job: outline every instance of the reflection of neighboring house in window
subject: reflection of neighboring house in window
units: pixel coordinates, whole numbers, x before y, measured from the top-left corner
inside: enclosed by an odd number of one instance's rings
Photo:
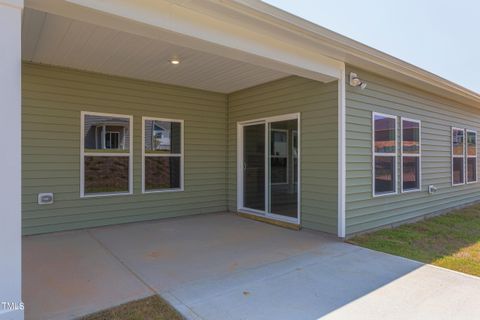
[[[85,149],[92,149],[100,150],[105,149],[117,149],[124,150],[128,149],[128,131],[128,124],[117,120],[106,117],[103,119],[98,119],[101,117],[95,117],[89,121],[86,118],[85,127]]]
[[[153,126],[152,139],[152,143],[153,145],[155,150],[170,150],[170,134],[171,132],[170,123],[164,122],[155,122]]]
[[[158,121],[145,121],[145,146],[146,150],[156,150],[171,151],[171,134],[172,130],[170,122]]]
[[[271,156],[274,157],[280,157],[284,158],[288,157],[288,139],[287,141],[288,134],[288,130],[278,129],[272,129],[272,152]]]
[[[454,130],[452,138],[453,150],[454,154],[459,155],[463,154],[464,142],[464,134],[463,130]]]
[[[376,152],[394,153],[396,148],[395,144],[394,129],[393,127],[381,128],[385,123],[378,121],[375,128],[375,149],[378,151]]]

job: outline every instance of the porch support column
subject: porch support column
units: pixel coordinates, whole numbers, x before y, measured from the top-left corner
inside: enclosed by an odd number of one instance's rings
[[[23,319],[23,304],[21,304],[21,192],[21,27],[23,4],[23,0],[0,0],[0,209],[0,319]]]
[[[346,216],[345,212],[346,200],[346,87],[345,66],[344,64],[338,81],[338,225],[338,229],[337,233],[339,238],[345,238],[346,234]]]

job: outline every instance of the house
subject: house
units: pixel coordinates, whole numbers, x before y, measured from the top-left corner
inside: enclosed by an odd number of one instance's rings
[[[114,149],[121,150],[128,150],[129,146],[128,144],[129,140],[124,138],[128,137],[128,121],[121,119],[116,120],[108,117],[91,115],[85,117],[84,132],[85,149],[94,150]]]
[[[0,69],[2,158],[0,192],[2,211],[0,240],[3,245],[1,270],[0,297],[20,302],[21,264],[21,236],[170,217],[229,211],[296,228],[303,227],[346,237],[369,230],[416,219],[480,200],[477,172],[477,133],[480,128],[480,95],[419,68],[261,2],[241,0],[223,1],[120,1],[0,0]],[[6,317],[21,316],[21,310],[6,313]]]

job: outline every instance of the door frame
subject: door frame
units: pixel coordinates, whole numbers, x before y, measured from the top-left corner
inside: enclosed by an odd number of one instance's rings
[[[292,113],[277,116],[258,118],[246,121],[241,121],[237,122],[237,211],[239,212],[276,220],[300,225],[301,221],[301,136],[301,113]],[[273,122],[284,121],[287,120],[297,120],[298,158],[297,177],[298,175],[297,188],[297,218],[292,218],[268,212],[267,209],[264,211],[246,208],[244,206],[244,170],[243,166],[244,160],[244,149],[243,128],[250,125],[265,124],[265,135],[266,139],[265,144],[265,166],[266,170],[265,179],[265,208],[268,208],[268,202],[270,197],[269,186],[269,170],[267,170],[269,163],[269,152],[270,144],[268,136],[268,124]]]

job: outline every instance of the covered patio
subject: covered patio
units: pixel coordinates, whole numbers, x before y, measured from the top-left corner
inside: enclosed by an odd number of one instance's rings
[[[178,1],[77,1],[0,0],[3,31],[0,41],[5,50],[1,64],[5,111],[0,134],[10,137],[3,145],[4,152],[9,155],[2,172],[3,226],[0,231],[0,242],[9,244],[0,272],[10,275],[0,281],[0,295],[7,301],[19,303],[24,299],[26,307],[2,311],[0,318],[29,319],[74,317],[154,293],[160,293],[185,314],[194,314],[187,302],[176,301],[174,292],[186,283],[198,282],[223,274],[254,268],[298,254],[316,245],[316,237],[306,232],[296,239],[295,233],[224,215],[173,220],[163,223],[156,220],[218,212],[236,212],[249,207],[244,194],[254,197],[249,214],[273,217],[281,222],[324,231],[343,237],[345,231],[343,182],[342,156],[338,152],[343,146],[342,130],[345,102],[345,64],[318,52],[317,40],[302,36],[281,26],[281,19],[254,16],[251,4],[210,2],[206,4]],[[280,137],[279,150],[274,157],[281,170],[276,170],[276,186],[256,182],[254,187],[267,188],[261,200],[240,177],[244,174],[238,125],[248,127],[252,121]],[[177,175],[168,181],[172,188],[166,192],[147,192],[145,184],[145,125],[165,130],[165,123],[181,132],[177,151],[170,157],[178,159],[171,171]],[[122,183],[107,191],[102,184],[90,184],[86,176],[97,177],[98,167],[111,168],[114,162]],[[149,220],[149,223],[58,233],[62,231],[111,225]],[[240,240],[247,235],[265,244],[259,247]],[[269,143],[263,143],[265,164],[270,155]],[[118,149],[117,155],[104,154],[106,149]],[[125,245],[117,253],[114,243]],[[266,199],[271,190],[280,192]],[[144,237],[147,228],[151,239]]]
[[[344,102],[344,63],[313,52],[313,43],[306,41],[301,50],[294,34],[285,32],[273,34],[270,21],[254,20],[261,32],[253,32],[247,12],[240,14],[238,4],[194,4],[146,1],[114,3],[115,11],[90,1],[50,2],[32,0],[26,3],[22,23],[22,108],[24,145],[23,170],[23,234],[34,234],[121,223],[223,211],[242,212],[264,218],[344,236],[344,222],[343,157],[339,152],[343,147],[342,127]],[[52,197],[52,203],[41,204],[38,197],[45,194]]]
[[[25,237],[23,253],[23,298],[27,306],[26,319],[70,319],[153,294],[159,294],[189,319],[225,320],[230,319],[435,319],[474,319],[480,310],[477,299],[480,294],[480,279],[471,276],[350,245],[322,233],[311,231],[294,231],[243,218],[230,213],[224,213],[137,223]]]

